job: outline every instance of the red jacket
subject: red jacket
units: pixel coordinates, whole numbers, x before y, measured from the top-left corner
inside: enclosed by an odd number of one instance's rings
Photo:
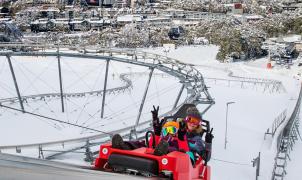
[[[185,135],[185,140],[183,141],[179,140],[177,137],[173,139],[172,144],[170,141],[169,144],[171,146],[173,147],[169,147],[169,150],[170,152],[176,150],[185,150],[183,151],[188,152],[189,150],[188,142],[186,137]],[[162,136],[159,136],[155,135],[155,146],[158,145],[162,138],[160,137]],[[149,147],[152,147],[153,137],[151,136],[149,140]]]

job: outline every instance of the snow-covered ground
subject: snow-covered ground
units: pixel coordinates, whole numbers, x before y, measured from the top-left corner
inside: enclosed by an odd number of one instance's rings
[[[126,83],[119,78],[119,74],[128,73],[127,77],[132,80],[133,88],[123,92],[108,94],[106,100],[104,118],[100,118],[101,114],[102,95],[84,96],[86,97],[68,97],[64,99],[64,104],[66,113],[61,113],[61,103],[60,98],[52,98],[29,100],[28,103],[24,103],[25,110],[57,119],[106,132],[128,126],[133,126],[135,122],[148,77],[149,69],[144,67],[133,66],[116,62],[110,62],[107,89],[122,86]],[[84,131],[80,128],[70,126],[47,120],[42,118],[20,113],[5,109],[0,109],[0,121],[6,125],[1,128],[0,136],[8,135],[11,138],[0,138],[0,144],[5,145],[35,143],[80,137],[83,136],[92,135],[91,131]],[[52,58],[38,58],[34,57],[28,58],[14,57],[12,60],[16,75],[21,95],[28,95],[48,93],[59,93],[59,81],[57,65],[57,61]],[[104,61],[62,58],[63,92],[67,93],[78,92],[87,92],[91,91],[102,90],[104,85],[105,63]],[[177,79],[168,75],[162,76],[159,71],[154,71],[149,90],[146,99],[145,107],[141,117],[141,121],[145,121],[151,119],[150,110],[153,104],[157,104],[161,106],[162,112],[168,111],[172,108],[174,101],[165,101],[165,98],[171,99],[175,99],[181,86]],[[0,98],[17,97],[6,58],[1,57],[0,84],[1,93]],[[6,105],[20,109],[19,103],[3,103]],[[16,130],[16,126],[21,128]],[[20,132],[15,135],[15,131]]]
[[[228,72],[232,71],[233,75],[258,78],[281,80],[287,92],[272,93],[255,88],[243,88],[239,85],[226,86],[225,84],[212,81],[206,81],[209,88],[209,92],[216,102],[203,117],[210,121],[214,131],[213,152],[210,164],[212,168],[212,180],[240,179],[244,180],[255,179],[255,169],[250,161],[261,152],[261,160],[260,179],[270,179],[276,148],[271,137],[267,137],[264,141],[264,134],[274,120],[286,108],[288,118],[293,110],[300,86],[300,81],[293,78],[299,71],[297,65],[290,70],[282,68],[266,69],[266,59],[261,59],[246,63],[241,62],[226,64],[220,63],[214,59],[219,47],[211,46],[180,47],[175,50],[171,49],[167,50],[162,48],[148,49],[142,50],[169,56],[184,62],[196,65],[205,78],[221,78],[230,79]],[[108,95],[106,99],[105,118],[101,119],[98,110],[101,105],[101,97],[71,98],[65,102],[68,113],[60,113],[60,99],[37,102],[29,102],[30,107],[25,104],[25,109],[31,110],[63,120],[86,125],[105,131],[119,128],[134,124],[147,79],[148,69],[131,65],[111,62],[109,75],[108,88],[117,87],[123,84],[116,74],[129,73],[134,86],[130,92]],[[92,133],[80,129],[53,123],[16,112],[0,109],[0,137],[8,137],[0,139],[0,145],[37,142],[84,136]],[[56,62],[48,58],[38,61],[34,57],[20,58],[14,57],[13,62],[22,95],[42,93],[59,92],[59,88]],[[73,59],[64,58],[62,67],[63,71],[64,92],[77,92],[102,89],[105,63],[101,61]],[[153,104],[160,105],[160,113],[166,112],[172,107],[180,86],[176,78],[157,75],[152,78],[145,106],[143,112],[142,121],[147,120],[151,117],[150,111]],[[6,59],[1,57],[0,62],[0,98],[12,97],[16,95]],[[288,162],[292,175],[293,179],[302,179],[301,175],[295,170],[299,161]],[[227,147],[224,149],[226,120],[226,103],[232,101],[236,103],[229,105],[228,122]],[[79,162],[83,155],[68,155],[60,157],[60,161]],[[134,72],[145,72],[146,75],[139,75]],[[301,143],[295,147],[301,149]],[[15,108],[19,104],[13,104]],[[294,152],[298,155],[299,150]]]
[[[295,104],[300,88],[300,81],[295,78],[299,72],[299,68],[296,64],[290,69],[276,67],[270,70],[266,69],[266,59],[264,58],[246,63],[240,62],[236,63],[224,64],[214,61],[218,48],[214,46],[198,46],[196,47],[181,47],[175,50],[170,49],[168,52],[165,48],[150,49],[146,49],[150,52],[160,53],[180,60],[187,63],[195,64],[198,69],[203,73],[204,77],[224,78],[228,78],[228,72],[232,71],[234,75],[245,77],[270,79],[282,81],[286,89],[286,93],[275,93],[271,94],[267,92],[257,91],[254,89],[242,89],[234,86],[230,87],[208,84],[210,94],[215,98],[216,104],[205,114],[204,118],[210,120],[211,125],[214,129],[215,138],[214,139],[212,160],[209,162],[212,167],[214,180],[249,179],[255,179],[255,174],[256,170],[252,166],[251,161],[258,156],[261,151],[261,166],[259,179],[270,179],[271,177],[274,160],[276,153],[276,147],[272,140],[269,136],[264,141],[264,134],[267,129],[271,127],[273,121],[283,110],[287,109],[287,116],[289,117]],[[232,101],[236,103],[229,105],[228,123],[227,148],[224,150],[225,135],[226,107],[226,103]],[[295,179],[301,179],[302,175],[292,169]]]

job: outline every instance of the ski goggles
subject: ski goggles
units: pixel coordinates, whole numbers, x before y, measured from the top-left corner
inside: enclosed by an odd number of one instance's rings
[[[201,120],[198,118],[190,116],[188,116],[185,118],[185,122],[188,123],[195,125],[200,125],[201,124]]]
[[[177,133],[178,129],[176,127],[172,126],[169,126],[162,129],[162,134],[163,136],[167,136],[169,134],[175,135]]]

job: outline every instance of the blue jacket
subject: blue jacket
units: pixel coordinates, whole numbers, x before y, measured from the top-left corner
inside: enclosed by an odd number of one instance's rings
[[[202,138],[201,134],[197,132],[187,132],[187,134],[186,134],[189,145],[189,148],[191,152],[196,153],[204,159],[208,159],[206,160],[209,161],[211,157],[211,153],[212,145],[211,143],[206,143]]]

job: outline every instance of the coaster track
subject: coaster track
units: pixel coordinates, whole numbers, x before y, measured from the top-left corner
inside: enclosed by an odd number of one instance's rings
[[[183,103],[181,103],[170,111],[160,116],[166,116],[171,114],[176,111],[182,104],[187,103],[202,104],[206,106],[202,112],[202,115],[204,113],[215,103],[213,99],[210,95],[204,81],[202,74],[192,66],[171,58],[151,53],[148,53],[131,49],[112,49],[89,47],[79,48],[66,45],[61,46],[55,45],[45,45],[5,44],[1,44],[0,48],[5,49],[19,48],[28,51],[24,52],[15,52],[8,50],[0,51],[0,56],[5,56],[9,57],[14,56],[31,56],[35,57],[40,56],[44,57],[48,56],[57,57],[71,57],[102,60],[105,61],[109,60],[114,61],[147,67],[151,69],[156,69],[175,77],[179,79],[179,81],[187,91],[187,96]],[[6,146],[0,146],[0,150],[9,149],[34,148],[39,148],[39,158],[41,153],[43,153],[43,148],[48,147],[62,145],[70,143],[82,143],[82,146],[88,147],[92,144],[105,142],[110,139],[112,134],[118,133],[126,137],[131,136],[130,132],[133,128],[133,126],[129,126],[124,128],[106,133],[101,133],[91,136],[84,137],[51,142],[47,142],[31,144],[22,144]],[[140,122],[137,127],[137,134],[138,138],[144,136],[144,132],[150,127],[150,120],[144,122]],[[60,94],[38,94],[40,95],[25,96],[21,96],[21,99],[33,98],[31,99],[51,96],[56,97],[60,97]],[[93,92],[86,92],[82,93],[65,94],[62,96],[78,96],[90,94]],[[114,90],[119,90],[124,89],[133,85],[129,81],[124,87],[120,87]],[[5,99],[6,102],[11,100],[18,101],[15,97],[12,99]],[[101,93],[101,91],[96,91],[92,93]],[[68,52],[63,50],[68,48]]]

